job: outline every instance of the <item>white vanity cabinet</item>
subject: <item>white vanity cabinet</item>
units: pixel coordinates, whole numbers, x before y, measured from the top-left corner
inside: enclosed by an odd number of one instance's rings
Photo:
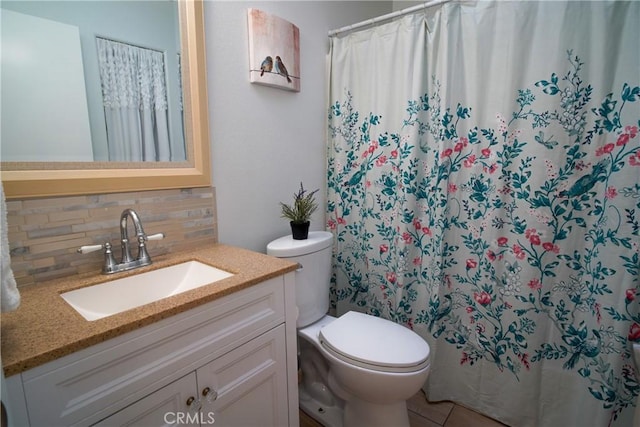
[[[212,424],[243,427],[254,426],[287,426],[287,398],[285,340],[284,324],[270,331],[168,385],[96,424],[101,427],[122,426],[191,425],[197,426]]]
[[[288,273],[210,302],[8,378],[7,382],[12,413],[10,425],[53,426],[79,425],[120,426],[196,425],[245,426],[298,426],[295,316],[294,273]]]

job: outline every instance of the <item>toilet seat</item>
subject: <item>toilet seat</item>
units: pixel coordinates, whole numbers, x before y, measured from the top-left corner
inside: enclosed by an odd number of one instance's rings
[[[322,327],[319,332],[319,342],[327,352],[347,363],[376,371],[405,373],[418,371],[429,365],[429,346],[419,335],[407,328],[388,320],[354,311],[350,311],[329,324]]]

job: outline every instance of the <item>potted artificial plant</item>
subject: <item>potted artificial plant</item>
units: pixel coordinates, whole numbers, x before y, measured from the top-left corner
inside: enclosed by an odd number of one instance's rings
[[[280,202],[283,218],[289,219],[292,231],[293,239],[300,240],[308,239],[308,234],[310,223],[310,217],[316,210],[318,206],[315,200],[315,194],[319,189],[309,192],[304,188],[301,181],[299,191],[294,196],[294,200],[292,205],[287,204]]]

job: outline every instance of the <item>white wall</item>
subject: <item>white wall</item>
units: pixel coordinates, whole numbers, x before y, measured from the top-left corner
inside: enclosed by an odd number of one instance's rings
[[[9,10],[1,10],[1,87],[1,100],[2,110],[0,126],[1,156],[2,161],[93,161],[92,145],[88,143],[91,139],[80,39],[78,27]]]
[[[393,11],[398,11],[420,5],[425,3],[425,1],[407,0],[395,0],[392,7]],[[430,0],[426,0],[426,2],[432,1]]]
[[[206,1],[205,17],[213,179],[216,190],[219,242],[264,252],[267,242],[290,232],[288,221],[280,217],[279,201],[290,202],[301,180],[309,191],[320,187],[318,200],[322,205],[312,219],[311,230],[324,230],[326,166],[325,144],[326,118],[326,55],[328,51],[328,31],[392,12],[392,1],[320,1]],[[251,6],[288,20],[299,27],[301,50],[301,92],[295,93],[249,83],[249,66],[246,12]]]

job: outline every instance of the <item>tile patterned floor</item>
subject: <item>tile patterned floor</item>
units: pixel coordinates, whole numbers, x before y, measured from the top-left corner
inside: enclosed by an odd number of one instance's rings
[[[492,419],[475,412],[462,406],[450,402],[432,403],[427,402],[423,392],[421,390],[409,400],[407,405],[409,410],[410,427],[504,427],[505,425]],[[300,427],[323,427],[305,413],[300,410]]]

